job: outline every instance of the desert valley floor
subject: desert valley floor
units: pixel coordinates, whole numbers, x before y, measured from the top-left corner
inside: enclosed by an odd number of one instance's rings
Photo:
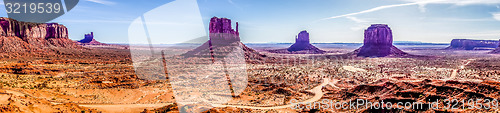
[[[226,103],[218,104],[213,108],[203,107],[191,108],[189,104],[178,108],[170,80],[145,80],[138,77],[135,72],[129,48],[86,45],[83,50],[52,48],[58,52],[51,54],[2,55],[0,66],[0,112],[177,112],[181,111],[192,112],[327,112],[386,112],[390,111],[419,112],[454,112],[458,111],[479,112],[497,112],[497,109],[391,109],[390,110],[364,109],[291,109],[295,105],[290,103],[291,99],[300,102],[318,102],[324,99],[342,102],[357,99],[364,99],[372,101],[401,102],[421,102],[428,106],[432,100],[454,99],[500,99],[500,54],[487,54],[490,50],[445,50],[446,45],[396,45],[402,50],[411,54],[430,57],[406,58],[363,58],[359,57],[349,58],[334,58],[321,56],[334,56],[352,51],[361,45],[339,44],[318,44],[318,47],[329,52],[325,54],[282,54],[270,53],[265,50],[284,48],[290,45],[252,44],[246,45],[269,57],[293,59],[298,59],[299,62],[287,63],[245,63],[248,84],[243,89],[240,94]],[[186,52],[200,45],[185,45],[181,46],[166,46],[162,49],[181,53]],[[210,84],[215,81],[200,79],[202,83]],[[175,59],[176,56],[168,56],[164,59]],[[218,90],[215,83],[214,88],[208,90]],[[196,58],[189,59],[195,63]]]

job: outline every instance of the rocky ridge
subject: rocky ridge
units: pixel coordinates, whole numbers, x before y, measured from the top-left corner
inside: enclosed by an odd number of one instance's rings
[[[15,53],[37,52],[46,53],[52,51],[47,48],[78,48],[80,47],[68,38],[68,32],[67,28],[63,25],[56,23],[35,23],[18,21],[10,18],[0,17],[0,51],[4,52]]]

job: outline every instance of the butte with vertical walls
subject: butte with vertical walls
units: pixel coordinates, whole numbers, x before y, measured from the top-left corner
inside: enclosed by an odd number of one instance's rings
[[[500,44],[496,49],[489,53],[494,54],[500,54]],[[500,40],[499,39],[499,41],[500,41]]]
[[[407,57],[414,56],[416,55],[411,55],[402,51],[393,45],[393,38],[392,31],[388,25],[384,24],[374,24],[365,30],[364,37],[364,43],[362,47],[358,49],[351,53],[351,54],[355,55],[359,57]]]
[[[288,48],[286,49],[270,50],[266,50],[273,53],[292,54],[323,54],[327,52],[325,51],[320,49],[311,44],[310,41],[309,33],[305,30],[303,31],[302,31],[297,35],[295,39],[295,43]]]
[[[265,55],[261,54],[253,49],[248,47],[241,42],[239,33],[238,29],[239,25],[236,21],[236,30],[233,29],[231,20],[227,18],[222,18],[214,17],[210,19],[209,28],[209,40],[198,47],[182,55],[182,56],[187,57],[213,57],[218,58],[223,57],[230,53],[236,49],[243,49],[244,55],[246,62],[253,63],[263,63],[268,57]]]

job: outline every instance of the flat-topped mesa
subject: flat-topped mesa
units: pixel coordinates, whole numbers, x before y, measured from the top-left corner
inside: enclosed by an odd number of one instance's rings
[[[499,46],[499,41],[495,40],[479,40],[461,39],[453,39],[450,44],[450,46],[445,49],[457,49],[474,50],[474,49],[479,47],[486,48],[495,48]]]
[[[279,53],[294,53],[301,54],[299,53],[308,54],[322,54],[326,52],[326,51],[321,50],[310,43],[309,33],[305,30],[303,31],[302,31],[295,37],[296,42],[287,49],[285,49],[289,52],[285,52],[280,50],[270,50],[270,52]]]
[[[500,44],[496,49],[489,53],[492,54],[500,54]],[[500,40],[499,39],[499,41],[500,41]]]
[[[209,28],[210,36],[210,40],[216,40],[235,41],[240,41],[239,33],[238,28],[238,22],[236,22],[236,32],[233,28],[232,30],[232,24],[230,19],[224,18],[212,17],[210,23]]]
[[[52,38],[68,38],[68,31],[66,27],[57,23],[39,23],[23,22],[8,18],[2,17],[0,17],[0,31],[1,29],[0,36],[12,37],[15,36],[23,39],[24,41],[27,37],[36,38],[43,38],[47,39]]]
[[[393,46],[393,39],[392,30],[390,29],[388,25],[382,24],[374,24],[369,27],[369,28],[365,30],[364,37],[364,45],[359,49],[354,52],[357,52],[357,56],[370,57],[379,57],[394,56],[399,57],[406,56],[410,55],[406,53]]]
[[[68,35],[68,31],[66,27],[57,23],[40,23],[24,22],[15,20],[10,18],[0,17],[0,37],[2,41],[0,41],[0,51],[5,52],[20,52],[37,51],[41,51],[41,49],[52,47],[64,47],[73,48],[78,47],[73,41],[69,39]]]

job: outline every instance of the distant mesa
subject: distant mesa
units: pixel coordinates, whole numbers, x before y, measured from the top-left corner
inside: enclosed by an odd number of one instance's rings
[[[83,39],[79,41],[78,41],[80,45],[105,45],[105,44],[98,41],[94,39],[94,34],[92,31],[90,34],[86,34],[84,35],[84,39]]]
[[[187,57],[209,57],[213,60],[219,58],[224,57],[233,52],[242,49],[244,56],[240,56],[246,58],[246,61],[250,63],[263,63],[267,56],[260,53],[248,47],[241,42],[240,43],[240,38],[238,28],[238,24],[236,21],[236,30],[232,29],[231,20],[226,18],[212,17],[209,26],[210,35],[209,33],[209,40],[200,46],[182,55],[182,56]]]
[[[45,53],[49,49],[53,49],[54,47],[65,48],[76,48],[81,47],[68,38],[68,31],[66,27],[57,23],[35,23],[18,21],[10,18],[0,17],[0,51],[5,52],[14,52],[18,53],[27,52],[41,52]]]
[[[495,40],[478,40],[460,39],[453,39],[451,42],[450,46],[445,49],[449,49],[464,50],[473,50],[479,48],[491,48],[493,49],[499,46],[499,41]]]
[[[360,48],[351,53],[349,53],[360,57],[406,57],[415,56],[404,52],[399,49],[393,45],[393,38],[392,31],[389,27],[388,25],[382,24],[374,24],[369,27],[369,28],[365,30],[364,45]]]
[[[489,53],[492,54],[500,54],[500,44],[496,49]],[[500,41],[500,40],[499,39],[499,41]]]
[[[269,50],[268,50],[269,52],[287,54],[323,54],[327,52],[316,47],[310,43],[309,34],[306,30],[303,31],[302,31],[295,37],[296,42],[287,49]]]

